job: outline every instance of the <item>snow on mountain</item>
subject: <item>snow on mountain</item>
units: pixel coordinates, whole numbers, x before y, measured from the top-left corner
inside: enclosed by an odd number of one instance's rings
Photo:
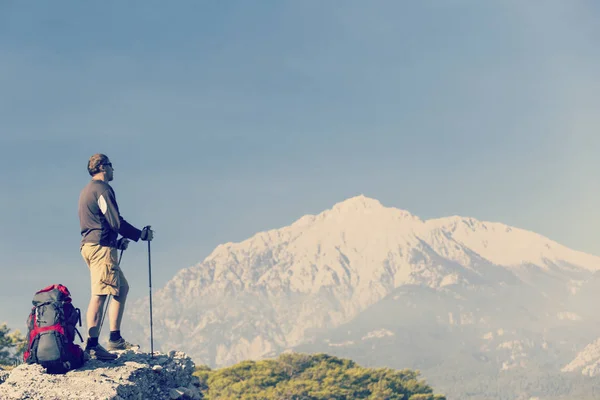
[[[554,281],[566,285],[586,279],[584,275],[600,268],[600,258],[571,250],[535,233],[501,224],[454,216],[424,221],[407,211],[383,206],[379,201],[360,195],[336,204],[332,208],[317,215],[305,215],[289,226],[258,233],[244,242],[220,244],[201,264],[180,271],[166,286],[155,293],[155,336],[164,347],[178,346],[199,361],[212,365],[225,365],[247,358],[260,358],[303,342],[315,332],[332,328],[346,322],[399,287],[408,284],[439,288],[451,285],[473,285],[522,278],[534,283],[540,281],[538,273],[552,273]],[[147,333],[143,301],[132,309],[133,318],[139,323],[138,330]]]
[[[581,252],[570,249],[558,243],[536,233],[499,223],[479,221],[475,219],[455,216],[440,219],[429,220],[425,223],[432,231],[439,230],[456,242],[463,245],[494,264],[509,267],[516,267],[526,264],[536,265],[546,267],[550,264],[558,264],[565,262],[578,267],[591,270],[600,270],[600,258]]]
[[[291,290],[303,292],[317,292],[322,286],[337,285],[352,287],[371,280],[373,274],[377,274],[377,268],[399,244],[413,246],[419,244],[415,231],[422,227],[424,222],[404,211],[384,208],[378,201],[361,196],[336,204],[332,209],[315,216],[305,216],[288,227],[261,233],[241,243],[228,243],[218,247],[204,262],[215,262],[223,266],[244,257],[246,264],[239,264],[240,270],[246,270],[248,265],[253,265],[251,276],[242,275],[238,278],[276,289],[283,284]],[[269,259],[257,259],[258,254]]]
[[[203,263],[216,263],[215,279],[225,276],[230,280],[252,284],[279,287],[280,283],[287,284],[291,290],[316,292],[323,286],[340,284],[350,287],[362,284],[371,284],[385,272],[391,272],[394,278],[393,286],[411,282],[410,268],[400,268],[410,263],[409,250],[429,245],[436,253],[465,267],[472,267],[473,255],[483,258],[493,264],[508,267],[531,264],[547,269],[549,264],[565,264],[589,270],[600,270],[600,258],[572,250],[535,233],[498,223],[486,222],[456,216],[424,221],[406,211],[382,206],[380,202],[361,195],[342,202],[316,216],[308,215],[301,218],[290,226],[257,234],[251,238],[239,243],[229,243],[218,246]],[[382,271],[384,262],[391,257],[395,259],[398,270]],[[230,272],[226,266],[233,262],[237,265],[235,272]],[[311,272],[316,264],[326,266]]]

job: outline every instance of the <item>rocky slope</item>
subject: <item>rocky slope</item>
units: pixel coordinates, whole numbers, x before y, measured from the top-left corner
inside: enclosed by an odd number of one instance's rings
[[[120,352],[119,359],[109,362],[102,362],[95,360],[90,360],[81,368],[62,375],[47,374],[41,365],[21,365],[12,370],[0,385],[0,399],[7,400],[27,399],[34,400],[85,400],[164,399],[202,399],[198,379],[192,376],[195,366],[191,359],[183,353],[177,352],[166,354],[155,353],[153,357],[145,353],[134,351]]]
[[[562,372],[579,372],[585,376],[594,377],[600,375],[600,338],[599,338],[588,345],[580,352],[576,356],[573,360],[562,368]]]

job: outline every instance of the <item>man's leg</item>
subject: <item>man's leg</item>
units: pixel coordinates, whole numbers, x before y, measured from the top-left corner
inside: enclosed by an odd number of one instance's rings
[[[99,333],[104,304],[107,296],[105,295],[92,295],[90,301],[88,308],[86,320],[88,327],[88,337],[85,352],[91,357],[100,360],[113,360],[117,358],[117,356],[109,352],[101,346],[99,345],[98,340]]]
[[[114,360],[118,356],[111,353],[98,344],[98,338],[100,331],[100,325],[103,312],[103,307],[108,294],[117,294],[118,282],[118,278],[113,271],[116,258],[116,250],[96,244],[83,244],[81,251],[82,255],[88,266],[90,271],[91,285],[91,296],[86,316],[86,320],[88,327],[88,337],[86,345],[86,351],[92,358],[96,358],[100,360]]]
[[[121,285],[119,291],[119,295],[112,298],[110,305],[109,315],[110,321],[110,331],[120,331],[121,323],[125,308],[126,301],[129,289],[127,282],[123,275],[121,275]]]
[[[88,336],[91,338],[98,338],[99,334],[99,327],[101,320],[103,309],[104,304],[106,299],[106,295],[92,295],[88,307],[86,320],[88,328]]]
[[[120,333],[121,323],[125,309],[125,305],[129,289],[128,283],[123,273],[119,267],[119,288],[118,295],[114,296],[110,304],[110,336],[107,349],[112,350],[125,350],[137,348],[140,346],[129,343],[123,339]]]

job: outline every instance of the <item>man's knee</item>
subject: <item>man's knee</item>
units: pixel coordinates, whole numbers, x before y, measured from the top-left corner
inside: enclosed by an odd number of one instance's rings
[[[129,285],[127,280],[122,272],[123,271],[119,271],[119,282],[120,284],[118,294],[118,295],[114,297],[122,300],[126,299],[127,296],[129,291]]]
[[[92,294],[90,300],[90,304],[94,304],[101,305],[105,302],[107,295],[101,294],[102,295]]]
[[[113,296],[113,298],[117,301],[122,302],[126,299],[129,292],[129,286],[127,285],[121,285],[119,289],[118,294]]]
[[[106,295],[92,295],[90,299],[90,302],[88,308],[88,312],[94,313],[98,313],[103,307],[104,303],[106,299]]]

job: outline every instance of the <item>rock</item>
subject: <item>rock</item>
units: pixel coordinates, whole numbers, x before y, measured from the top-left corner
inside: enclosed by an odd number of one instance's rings
[[[27,399],[34,400],[68,400],[72,399],[99,400],[164,400],[167,393],[171,399],[202,399],[202,394],[194,384],[195,380],[192,374],[195,368],[193,361],[183,352],[173,352],[166,356],[155,352],[153,357],[148,353],[130,350],[122,352],[114,352],[120,356],[115,361],[105,362],[94,360],[87,361],[83,367],[61,375],[48,374],[42,366],[22,364],[11,371],[0,371],[0,399],[5,400]]]
[[[9,375],[9,371],[5,371],[1,369],[0,370],[0,384],[1,384],[7,379]]]
[[[200,393],[196,387],[193,387],[195,386],[191,384],[184,390],[185,395],[192,399],[197,400],[203,399],[202,398],[202,396],[200,394]]]

